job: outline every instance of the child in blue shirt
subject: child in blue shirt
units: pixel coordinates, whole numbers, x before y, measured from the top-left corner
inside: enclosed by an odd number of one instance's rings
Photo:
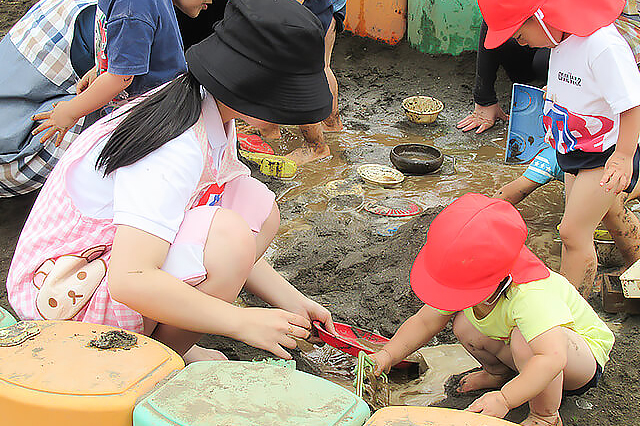
[[[36,134],[48,130],[40,141],[44,143],[53,139],[57,133],[56,144],[60,142],[68,129],[74,125],[78,119],[106,105],[116,97],[125,98],[131,95],[137,95],[172,79],[186,70],[183,48],[173,4],[190,17],[195,17],[213,0],[166,0],[144,1],[122,0],[99,0],[96,15],[96,67],[87,73],[77,85],[77,96],[71,100],[57,103],[53,110],[34,115],[33,120],[46,120],[31,133]]]

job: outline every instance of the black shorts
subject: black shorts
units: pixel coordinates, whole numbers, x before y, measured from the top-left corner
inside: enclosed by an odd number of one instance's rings
[[[336,22],[336,32],[339,33],[344,30],[344,21],[346,14],[346,5],[336,12],[333,8],[334,0],[305,0],[302,4],[306,7],[320,19],[324,30],[324,34],[326,35],[331,24],[332,17]]]
[[[563,390],[563,396],[578,396],[582,395],[590,389],[596,387],[603,373],[603,369],[598,362],[596,365],[596,370],[591,380],[581,387],[577,389],[573,390]]]
[[[569,173],[576,176],[580,170],[597,168],[605,166],[606,162],[615,150],[615,146],[613,146],[601,153],[587,152],[578,150],[565,154],[556,153],[558,165],[565,173]],[[629,193],[633,190],[638,180],[640,168],[640,146],[637,146],[633,159],[633,171],[630,183],[624,192]]]

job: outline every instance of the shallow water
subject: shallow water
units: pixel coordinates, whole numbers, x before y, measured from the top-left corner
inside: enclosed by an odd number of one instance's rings
[[[362,186],[364,194],[364,203],[386,197],[405,197],[425,208],[447,204],[467,192],[479,192],[491,196],[498,188],[521,175],[526,167],[522,165],[508,165],[504,163],[505,130],[495,133],[496,137],[480,145],[469,146],[451,141],[433,140],[391,128],[388,134],[373,134],[357,131],[345,131],[326,135],[327,142],[331,148],[333,155],[328,158],[302,166],[293,180],[286,182],[287,188],[279,197],[279,202],[304,197],[307,212],[318,212],[328,208],[344,212],[361,205],[356,200],[346,203],[336,203],[327,196],[324,186],[331,181],[339,179],[354,180]],[[560,245],[557,235],[556,226],[560,221],[563,209],[563,188],[561,183],[552,182],[537,190],[517,206],[529,228],[528,246],[552,268],[558,270],[560,258]],[[401,143],[418,143],[434,145],[448,158],[440,171],[433,174],[420,176],[406,176],[401,184],[391,187],[384,187],[362,181],[356,173],[357,166],[369,162],[391,166],[387,150]],[[287,128],[281,141],[272,144],[276,153],[286,153],[301,145],[302,139],[296,128]],[[380,222],[381,234],[392,234],[396,228],[411,218],[387,218],[372,215],[372,220]],[[306,227],[304,212],[289,221],[283,220],[280,236]],[[360,149],[367,154],[350,162],[345,159],[354,156],[349,154]],[[451,158],[455,159],[455,174],[446,173],[451,167]],[[274,250],[279,245],[276,238]]]
[[[418,377],[409,377],[410,373],[400,370],[393,370],[389,375],[390,405],[403,405],[426,406],[443,400],[446,396],[444,386],[448,378],[479,366],[476,360],[471,357],[461,345],[456,344],[431,347],[424,347],[417,351],[417,356],[423,359],[426,366],[426,371],[421,371]],[[356,391],[353,385],[354,377],[353,372],[357,359],[328,345],[321,346],[313,346],[304,348],[302,354],[303,358],[318,368],[321,376],[352,391]]]
[[[280,244],[286,244],[286,235],[309,227],[306,221],[307,214],[328,209],[349,212],[350,207],[359,207],[356,198],[362,197],[365,204],[370,201],[390,197],[405,197],[425,208],[447,205],[456,198],[470,191],[491,195],[503,185],[521,175],[526,166],[504,164],[504,130],[491,140],[483,142],[480,146],[439,139],[436,141],[390,127],[387,134],[373,134],[356,131],[346,131],[325,135],[333,156],[301,167],[294,179],[285,183],[285,189],[280,191],[278,200],[281,204],[291,199],[303,204],[302,211],[283,219],[279,234],[269,251],[277,251]],[[460,345],[442,345],[420,350],[429,368],[418,377],[407,377],[406,373],[395,373],[390,376],[391,401],[392,405],[429,405],[445,398],[444,384],[450,376],[466,371],[479,365]],[[557,269],[559,265],[560,247],[556,227],[561,218],[563,206],[563,192],[561,183],[553,182],[539,189],[517,206],[529,227],[528,246],[551,267]],[[442,151],[446,159],[440,171],[430,175],[406,176],[401,184],[391,187],[384,187],[363,181],[355,171],[360,164],[374,163],[392,166],[389,157],[390,148],[402,143],[417,143],[434,145]],[[353,391],[353,370],[357,359],[330,346],[308,347],[303,351],[303,357],[320,371],[321,376]],[[300,146],[302,139],[296,128],[287,128],[281,141],[272,144],[276,154],[284,154]],[[392,235],[399,226],[411,218],[391,218],[365,213],[373,223],[379,223],[380,235]],[[331,181],[346,179],[344,184]]]

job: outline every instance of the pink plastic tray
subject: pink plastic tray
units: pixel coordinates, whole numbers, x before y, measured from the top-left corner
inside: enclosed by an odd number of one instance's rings
[[[389,339],[369,331],[345,324],[336,322],[334,324],[338,335],[334,335],[325,330],[322,323],[314,321],[313,325],[317,330],[320,338],[328,344],[340,350],[353,356],[357,357],[359,352],[363,351],[368,354],[372,354],[379,351]],[[394,366],[394,368],[402,369],[407,368],[418,363],[408,360],[404,360]]]

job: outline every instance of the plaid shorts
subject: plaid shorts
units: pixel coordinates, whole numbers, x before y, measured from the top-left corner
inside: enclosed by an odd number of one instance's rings
[[[70,60],[70,50],[73,37],[75,20],[80,12],[89,6],[97,4],[97,0],[40,0],[14,26],[7,35],[7,42],[11,42],[26,61],[54,86],[60,89],[58,96],[75,93],[76,76]],[[9,197],[27,193],[40,188],[65,150],[83,129],[83,119],[68,131],[59,147],[55,147],[51,142],[26,156],[18,156],[17,160],[0,163],[0,197]]]
[[[42,146],[42,149],[34,154],[9,163],[4,163],[0,164],[0,198],[15,196],[28,193],[38,189],[43,185],[46,179],[66,149],[71,143],[80,133],[83,127],[83,118],[78,123],[67,132],[60,146],[56,147],[52,141]]]
[[[75,84],[76,76],[70,60],[70,48],[73,37],[75,19],[82,10],[91,5],[96,5],[98,0],[41,0],[34,5],[13,27],[7,35],[16,47],[32,65],[54,84],[66,90],[70,93],[75,93]]]

